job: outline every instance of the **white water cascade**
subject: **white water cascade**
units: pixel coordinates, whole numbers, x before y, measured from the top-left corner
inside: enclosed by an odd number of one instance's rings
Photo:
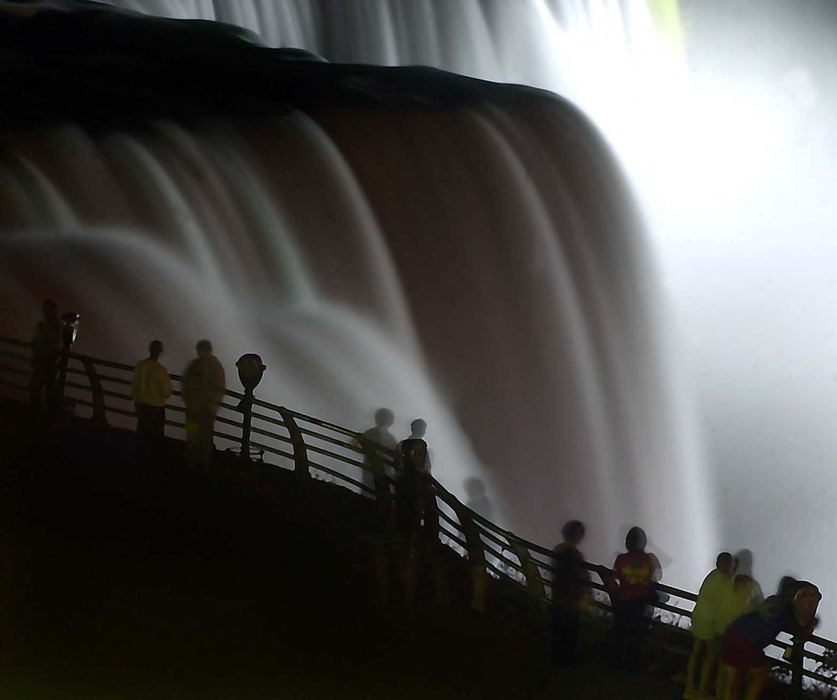
[[[73,122],[4,130],[0,142],[0,293],[4,297],[3,332],[28,334],[43,295],[83,313],[79,350],[124,361],[137,360],[151,337],[164,339],[171,370],[180,371],[198,338],[209,337],[228,368],[242,352],[259,351],[270,366],[258,393],[278,402],[362,430],[380,405],[394,410],[400,435],[414,416],[427,418],[436,476],[457,493],[468,476],[483,478],[502,525],[549,545],[563,521],[577,516],[589,523],[588,558],[609,562],[628,525],[644,525],[675,583],[691,587],[716,546],[706,493],[689,423],[668,358],[654,271],[645,249],[642,224],[611,151],[576,107],[539,91],[456,82],[454,104],[435,104],[418,82],[409,106],[388,101],[383,74],[378,83],[356,80],[351,89],[373,94],[374,106],[334,101],[253,117],[203,115],[198,119],[158,118],[140,125],[95,130]],[[360,3],[368,15],[347,2],[332,16],[318,3],[169,3],[143,3],[143,9],[173,15],[225,19],[256,30],[270,44],[294,44],[338,60],[358,60],[357,47],[371,45],[382,53],[362,58],[382,63],[427,62],[434,51],[453,70],[492,60],[552,70],[490,43],[499,24],[550,41],[561,26],[542,26],[544,12],[609,12],[607,3],[532,3],[533,13],[516,16],[499,3]],[[443,13],[464,13],[462,20],[486,41],[441,41],[460,19]],[[366,22],[381,26],[381,40],[366,42]],[[411,20],[419,21],[421,43],[409,41]],[[345,27],[349,38],[335,38],[335,27]]]
[[[834,604],[826,583],[837,579],[837,567],[821,545],[831,529],[837,482],[834,478],[837,344],[835,277],[837,211],[832,193],[837,149],[837,42],[837,5],[829,0],[444,0],[188,2],[131,3],[140,9],[175,16],[204,16],[252,28],[269,45],[301,46],[333,60],[391,64],[425,64],[482,78],[540,86],[568,97],[588,114],[613,146],[640,201],[662,282],[663,299],[671,308],[677,339],[667,353],[682,365],[679,375],[689,377],[677,415],[683,457],[708,485],[718,537],[707,539],[731,551],[747,546],[755,552],[755,574],[767,591],[786,573],[813,579],[824,587],[823,630],[832,636]]]

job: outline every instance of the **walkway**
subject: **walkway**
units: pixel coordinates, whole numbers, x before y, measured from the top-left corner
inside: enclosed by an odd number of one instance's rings
[[[257,475],[211,484],[200,481],[142,479],[129,464],[130,433],[79,428],[57,440],[32,440],[21,422],[21,411],[0,410],[0,433],[7,455],[0,468],[0,544],[3,550],[4,640],[0,671],[2,696],[40,700],[135,698],[574,698],[677,698],[683,690],[665,681],[629,679],[596,671],[568,673],[541,691],[545,643],[543,631],[516,606],[499,606],[485,617],[472,616],[458,600],[466,591],[454,591],[455,603],[445,608],[426,602],[411,612],[397,605],[382,610],[373,599],[365,548],[357,533],[364,528],[368,503],[335,486],[314,482],[305,494],[287,473],[259,484]]]

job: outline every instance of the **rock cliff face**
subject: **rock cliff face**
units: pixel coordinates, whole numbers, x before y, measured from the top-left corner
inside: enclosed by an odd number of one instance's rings
[[[680,461],[665,377],[656,364],[659,350],[641,230],[623,180],[600,136],[571,104],[544,91],[483,82],[429,69],[328,64],[300,53],[264,48],[237,30],[93,9],[2,15],[0,59],[0,292],[3,296],[3,333],[28,334],[41,297],[50,296],[83,314],[79,350],[124,361],[140,357],[151,336],[164,339],[173,371],[184,365],[196,340],[208,336],[229,368],[241,352],[259,352],[270,368],[259,391],[271,400],[361,429],[380,405],[394,410],[398,434],[418,415],[428,420],[435,475],[460,494],[466,477],[481,476],[503,524],[539,541],[550,542],[565,518],[580,517],[590,522],[589,555],[607,560],[624,527],[640,521],[663,549],[705,558],[697,533],[702,505]]]

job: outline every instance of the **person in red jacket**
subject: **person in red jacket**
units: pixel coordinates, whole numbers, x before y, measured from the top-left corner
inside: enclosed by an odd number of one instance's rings
[[[647,540],[645,532],[640,527],[632,527],[628,532],[625,540],[627,552],[619,555],[613,564],[614,584],[611,595],[614,611],[616,639],[616,663],[622,665],[628,670],[639,671],[642,642],[649,627],[650,616],[655,595],[655,584],[661,579],[661,566],[656,556],[645,551]]]

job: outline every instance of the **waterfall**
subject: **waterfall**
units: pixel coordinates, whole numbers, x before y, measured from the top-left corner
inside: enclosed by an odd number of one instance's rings
[[[152,74],[203,104],[207,93],[189,83],[196,70],[219,73],[214,105],[186,115],[149,96],[150,79],[117,62],[96,76],[109,89],[88,106],[51,104],[48,120],[34,126],[6,111],[0,142],[0,289],[4,302],[3,333],[27,335],[45,295],[83,314],[79,351],[124,361],[137,360],[152,337],[163,338],[171,371],[181,371],[197,338],[208,337],[228,369],[242,352],[260,352],[269,368],[258,394],[301,411],[364,430],[378,406],[392,408],[401,434],[413,417],[426,418],[436,477],[460,494],[468,476],[482,477],[503,526],[550,545],[564,520],[577,516],[588,523],[587,555],[608,562],[629,525],[642,524],[670,567],[672,582],[692,586],[714,546],[703,485],[684,433],[676,390],[668,370],[654,275],[634,201],[612,151],[586,117],[568,101],[539,90],[493,84],[419,68],[359,68],[291,60],[241,39],[202,53],[197,28],[171,75]],[[367,22],[382,29],[375,59],[383,63],[417,62],[434,53],[455,68],[503,54],[479,41],[452,54],[448,12],[460,13],[488,42],[508,16],[503,2],[411,2],[344,4],[332,16],[317,2],[143,3],[145,11],[234,22],[260,33],[267,43],[320,50],[338,45],[336,25],[356,33],[338,58],[355,59]],[[264,107],[271,86],[241,115],[228,106],[244,92],[237,81],[272,81],[280,82],[274,107]],[[79,64],[66,69],[67,91],[86,89]],[[127,16],[116,28],[127,33],[151,20]],[[120,80],[132,81],[138,104],[126,106]],[[419,22],[421,42],[407,40],[412,21]],[[567,12],[601,3],[564,3]],[[33,51],[27,58],[36,67],[45,55]],[[258,64],[265,69],[255,77],[242,71]]]

